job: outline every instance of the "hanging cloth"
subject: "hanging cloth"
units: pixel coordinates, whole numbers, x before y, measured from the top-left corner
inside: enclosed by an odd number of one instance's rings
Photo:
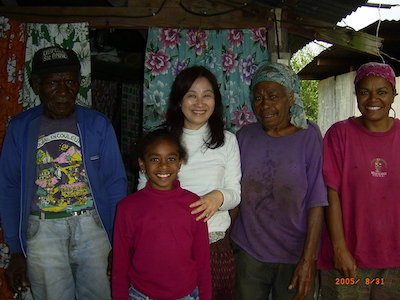
[[[40,99],[32,90],[29,83],[29,79],[31,72],[31,61],[36,51],[42,48],[53,46],[59,46],[67,49],[71,49],[76,52],[81,63],[81,74],[82,76],[80,89],[77,98],[76,103],[84,106],[91,107],[92,100],[91,91],[91,66],[90,62],[91,56],[90,48],[88,23],[75,23],[53,24],[28,23],[27,30],[28,37],[27,39],[25,65],[26,68],[24,84],[24,93],[23,106],[24,110],[31,108],[40,104]]]
[[[175,77],[182,69],[195,65],[201,65],[213,72],[219,82],[224,109],[224,121],[228,130],[235,132],[243,126],[256,121],[254,114],[251,110],[250,91],[249,87],[252,77],[260,64],[268,61],[267,40],[267,31],[264,27],[251,29],[211,30],[192,30],[169,28],[153,28],[149,28],[146,50],[144,85],[143,125],[144,130],[150,130],[164,121],[168,102],[169,92]]]

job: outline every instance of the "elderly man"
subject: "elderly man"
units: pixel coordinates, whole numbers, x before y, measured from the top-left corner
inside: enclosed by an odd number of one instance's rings
[[[11,287],[20,294],[30,285],[35,299],[111,299],[108,273],[108,258],[111,248],[110,243],[116,206],[119,200],[126,196],[126,176],[118,145],[112,125],[105,116],[93,110],[76,105],[75,101],[80,87],[80,62],[74,51],[56,47],[50,47],[36,51],[32,65],[31,86],[42,102],[40,106],[28,110],[14,117],[8,127],[0,160],[0,210],[5,239],[9,246],[11,254],[7,275]]]

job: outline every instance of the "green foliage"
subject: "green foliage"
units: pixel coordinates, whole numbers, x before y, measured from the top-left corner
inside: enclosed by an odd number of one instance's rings
[[[318,81],[316,80],[304,80],[300,81],[300,94],[301,98],[303,101],[305,111],[307,118],[313,121],[317,122],[318,120]]]
[[[300,80],[300,95],[302,100],[304,104],[305,111],[307,118],[313,121],[317,122],[318,118],[318,80]],[[307,45],[292,56],[290,63],[291,66],[296,73],[300,71],[304,67],[316,56],[323,50],[324,50],[325,46],[320,44],[312,43]]]

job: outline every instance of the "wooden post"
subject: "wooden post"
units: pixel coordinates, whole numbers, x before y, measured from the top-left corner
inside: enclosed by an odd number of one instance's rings
[[[282,27],[280,21],[282,18],[282,8],[275,8],[274,13],[275,19],[274,26],[268,30],[268,48],[270,56],[270,62],[276,62],[281,63],[289,66],[291,55],[288,50],[288,33],[287,29]]]

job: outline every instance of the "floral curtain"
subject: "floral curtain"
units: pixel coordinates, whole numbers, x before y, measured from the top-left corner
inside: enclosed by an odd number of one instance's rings
[[[224,121],[228,130],[235,132],[248,123],[255,122],[255,118],[251,108],[249,89],[251,79],[260,64],[268,60],[267,41],[267,32],[265,28],[220,30],[188,30],[168,28],[150,28],[147,41],[146,52],[144,85],[143,130],[150,130],[164,121],[170,88],[176,75],[186,67],[196,65],[204,66],[214,73],[219,81],[224,107]]]
[[[23,78],[25,54],[26,42],[26,23],[23,23],[0,16],[0,150],[2,145],[6,129],[7,126],[12,117],[22,111],[22,96]]]
[[[7,126],[12,117],[22,111],[22,102],[23,78],[26,42],[26,23],[23,23],[0,16],[0,153],[3,142]],[[7,300],[12,298],[14,294],[8,286],[5,276],[5,269],[8,265],[10,257],[8,246],[4,243],[3,234],[0,221],[0,300]]]
[[[25,66],[26,68],[24,84],[24,95],[23,106],[25,110],[40,104],[40,101],[37,95],[35,95],[29,84],[29,78],[31,71],[31,61],[35,52],[40,49],[51,46],[60,46],[65,48],[74,50],[77,54],[81,62],[81,70],[82,78],[80,90],[77,97],[77,104],[91,107],[91,92],[90,59],[90,49],[88,23],[76,23],[52,24],[28,23],[27,29],[28,35],[26,50],[26,61]]]

